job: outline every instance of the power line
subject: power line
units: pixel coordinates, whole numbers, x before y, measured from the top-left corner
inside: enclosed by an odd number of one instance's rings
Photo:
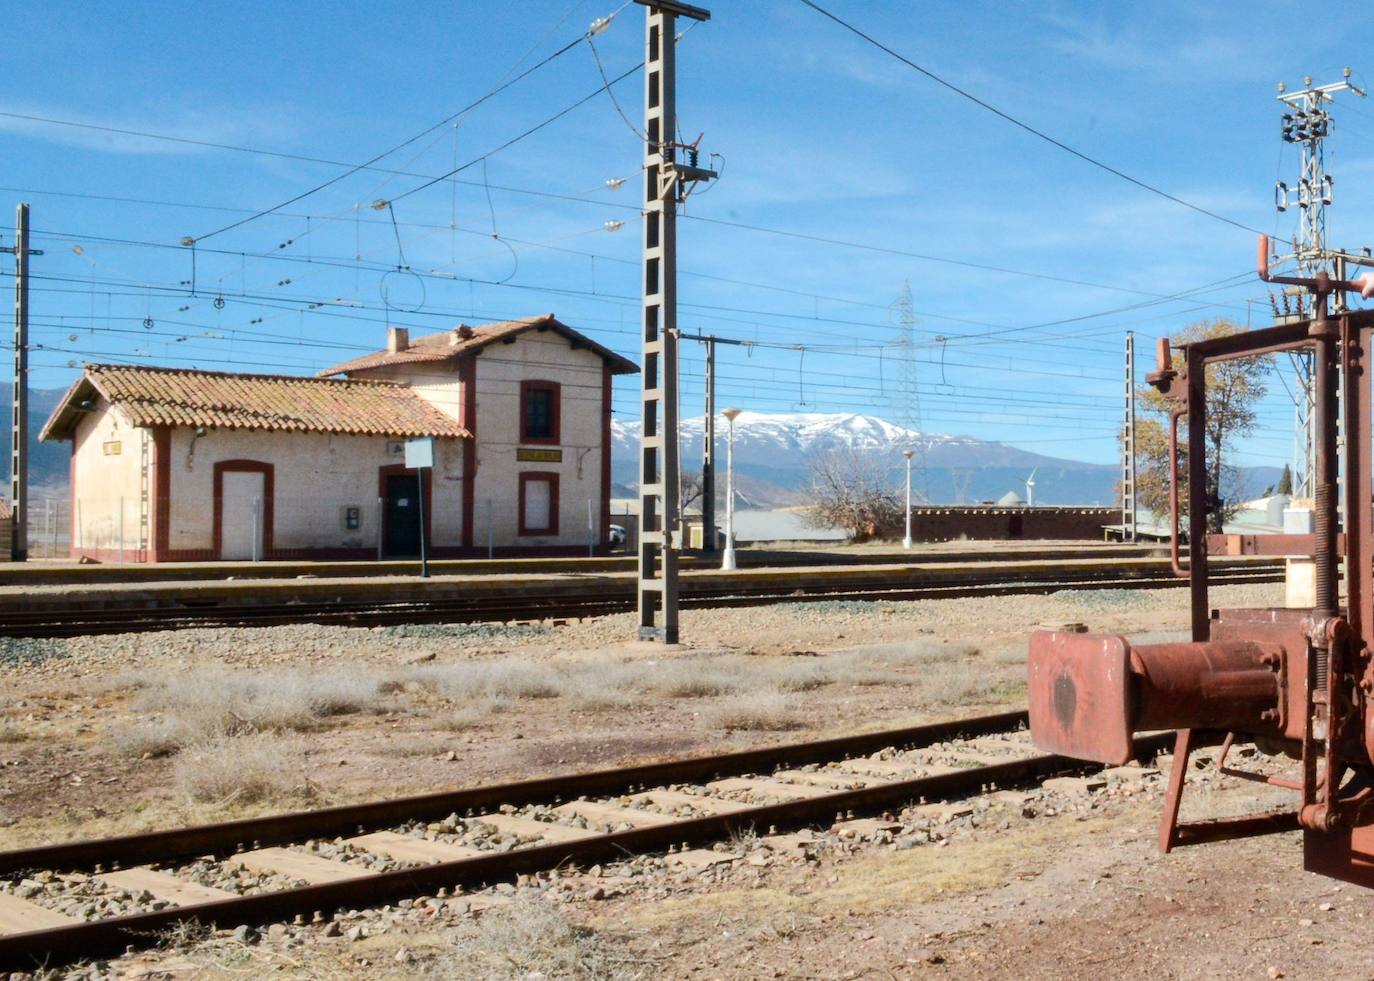
[[[1068,318],[1011,327],[994,326],[990,331],[952,335],[939,342],[972,340],[1075,323],[1188,298],[1193,294],[1249,278],[1253,273],[1246,271],[1218,281],[1168,295],[1146,294],[1151,300]],[[449,282],[465,282],[566,296],[579,296],[603,303],[633,302],[634,297],[563,287],[552,287],[452,275],[409,269],[409,273],[417,277]],[[347,269],[364,269],[370,272],[383,272],[395,268],[394,264],[378,262],[370,266],[336,257],[317,257],[307,258],[276,253],[251,253],[231,250],[205,249],[205,253]],[[684,302],[682,306],[697,309],[811,321],[817,320],[884,330],[885,325],[727,306]],[[72,238],[93,242],[159,249],[181,249],[167,243],[126,239],[88,234],[46,230],[35,234],[56,238]],[[850,338],[849,332],[831,332]],[[727,322],[731,318],[716,317]]]
[[[1178,197],[1156,186],[1128,174],[1061,141],[1000,109],[911,60],[865,32],[810,0],[799,0],[805,5],[882,51],[935,82],[1017,127],[1087,163],[1151,193],[1196,212],[1237,228],[1262,236],[1262,231]]]
[[[458,111],[398,144],[374,156],[362,164],[353,165],[343,172],[329,179],[293,196],[278,204],[199,236],[194,237],[193,241],[200,242],[253,221],[297,202],[355,174],[467,114],[498,94],[513,86],[570,51],[589,37],[588,32],[584,33],[516,76],[494,87]]]
[[[643,66],[641,62],[582,98],[522,132],[518,135],[482,155],[410,189],[388,199],[392,204],[450,178],[463,171],[514,145],[562,118],[635,73]]]

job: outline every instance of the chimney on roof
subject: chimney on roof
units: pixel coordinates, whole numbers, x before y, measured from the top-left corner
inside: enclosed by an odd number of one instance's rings
[[[393,354],[407,350],[409,346],[409,335],[408,328],[402,327],[388,327],[387,353]]]

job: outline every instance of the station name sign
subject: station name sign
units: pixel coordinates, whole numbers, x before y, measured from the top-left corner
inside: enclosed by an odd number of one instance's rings
[[[518,447],[516,458],[518,462],[540,462],[557,463],[562,462],[562,449],[556,449]]]

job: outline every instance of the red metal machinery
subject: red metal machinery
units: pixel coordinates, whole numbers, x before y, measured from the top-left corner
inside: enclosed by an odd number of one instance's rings
[[[1258,275],[1266,281],[1301,286],[1313,295],[1312,319],[1196,342],[1180,349],[1181,365],[1175,368],[1167,340],[1160,342],[1158,369],[1147,380],[1170,400],[1176,461],[1178,418],[1187,418],[1187,563],[1178,554],[1178,473],[1174,467],[1172,496],[1174,571],[1190,580],[1192,642],[1133,646],[1122,637],[1042,631],[1032,635],[1028,665],[1031,730],[1037,746],[1069,756],[1119,765],[1130,757],[1132,733],[1163,729],[1179,730],[1159,838],[1162,851],[1185,844],[1302,828],[1305,869],[1374,887],[1374,528],[1374,481],[1371,477],[1374,310],[1329,315],[1328,300],[1337,291],[1374,295],[1374,273],[1357,282],[1272,276],[1268,267],[1268,239],[1260,238]],[[1204,423],[1207,418],[1206,365],[1227,360],[1299,350],[1312,351],[1315,395],[1314,535],[1315,603],[1313,609],[1211,610],[1208,597]],[[1203,730],[1227,732],[1217,764],[1224,772],[1292,789],[1299,798],[1293,810],[1179,825],[1178,811],[1190,754]],[[1293,780],[1227,768],[1227,750],[1236,738],[1252,740],[1266,752],[1285,753],[1301,762]],[[1337,470],[1344,474],[1344,531],[1338,527]],[[1339,597],[1342,562],[1346,571],[1344,606]],[[1337,441],[1338,413],[1345,434],[1340,448]],[[1338,405],[1338,377],[1345,396]]]

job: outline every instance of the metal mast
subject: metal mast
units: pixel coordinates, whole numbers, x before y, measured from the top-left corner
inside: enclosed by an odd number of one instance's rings
[[[893,422],[909,432],[921,433],[921,416],[916,359],[915,330],[916,321],[909,281],[905,281],[902,292],[895,303],[899,318],[897,349],[898,362],[893,401]],[[924,457],[918,455],[914,465],[921,498],[928,497]]]
[[[29,249],[29,204],[23,202],[17,206],[16,229],[16,245],[0,250],[15,255],[15,304],[11,451],[12,544],[10,557],[14,562],[27,560],[28,514],[28,356],[29,296],[28,273],[30,255],[42,255],[42,250]]]
[[[1295,203],[1299,208],[1299,228],[1293,243],[1300,277],[1313,279],[1321,270],[1330,273],[1325,242],[1326,208],[1332,201],[1332,177],[1325,170],[1324,140],[1331,132],[1333,121],[1325,107],[1337,92],[1348,90],[1364,98],[1366,92],[1350,82],[1351,69],[1345,68],[1342,81],[1315,87],[1310,76],[1303,78],[1303,89],[1289,92],[1284,83],[1279,82],[1277,99],[1284,104],[1281,135],[1284,142],[1301,144],[1301,167],[1299,181],[1294,189],[1280,179],[1275,187],[1275,201],[1278,212],[1285,212]],[[1294,497],[1310,497],[1313,456],[1313,420],[1312,371],[1310,355],[1296,355],[1292,358],[1297,377],[1296,428],[1293,467]],[[1296,296],[1299,316],[1308,315],[1309,293],[1299,290]]]
[[[1123,450],[1121,488],[1122,502],[1122,541],[1133,542],[1137,540],[1136,489],[1136,403],[1133,332],[1127,331],[1125,337],[1124,416]]]
[[[701,22],[710,19],[709,11],[672,0],[635,0],[646,8],[644,210],[644,251],[641,388],[642,412],[639,477],[640,523],[637,600],[640,638],[677,644],[679,634],[677,553],[681,546],[679,503],[679,470],[678,339],[676,319],[676,209],[694,183],[714,177],[714,173],[696,166],[696,146],[684,147],[675,141],[675,22],[679,14]],[[685,150],[686,161],[678,162],[678,149]]]

